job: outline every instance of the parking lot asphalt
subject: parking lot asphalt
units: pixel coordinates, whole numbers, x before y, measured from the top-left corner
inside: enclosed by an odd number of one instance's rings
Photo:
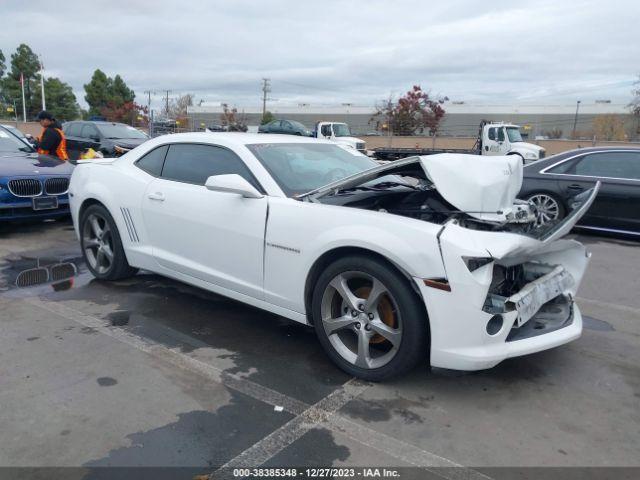
[[[0,466],[191,466],[210,473],[223,466],[368,466],[419,467],[446,477],[483,478],[489,467],[566,466],[640,466],[640,242],[586,235],[577,236],[593,253],[592,262],[578,296],[585,320],[584,336],[569,345],[504,362],[491,370],[469,373],[420,368],[401,378],[376,385],[354,380],[336,368],[323,353],[311,329],[211,293],[144,272],[129,280],[111,283],[97,281],[86,271],[70,221],[0,226]]]

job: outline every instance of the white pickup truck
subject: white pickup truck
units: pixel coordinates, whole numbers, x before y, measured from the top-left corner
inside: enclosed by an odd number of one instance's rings
[[[375,157],[381,160],[394,160],[405,157],[427,155],[442,153],[461,153],[483,155],[516,155],[520,157],[525,165],[543,158],[546,152],[544,148],[534,144],[524,142],[518,125],[500,122],[483,122],[480,125],[477,139],[473,149],[446,149],[424,148],[403,148],[385,147],[373,149]]]
[[[365,142],[361,139],[351,136],[351,133],[348,124],[340,122],[328,122],[322,121],[317,123],[314,132],[316,137],[329,140],[341,145],[356,149],[366,155]]]

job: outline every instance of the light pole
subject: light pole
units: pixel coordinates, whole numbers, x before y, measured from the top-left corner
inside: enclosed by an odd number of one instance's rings
[[[578,118],[579,106],[581,102],[580,100],[577,100],[576,109],[573,126],[573,131],[572,136],[575,140],[576,134],[577,120]]]

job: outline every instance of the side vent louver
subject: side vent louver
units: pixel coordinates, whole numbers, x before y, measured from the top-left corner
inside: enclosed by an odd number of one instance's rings
[[[121,207],[121,210],[123,217],[128,233],[130,240],[135,243],[139,242],[139,238],[130,212],[128,208]]]

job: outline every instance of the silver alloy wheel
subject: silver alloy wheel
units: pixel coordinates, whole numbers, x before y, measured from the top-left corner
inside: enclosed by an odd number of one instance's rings
[[[325,333],[336,352],[344,359],[355,366],[366,369],[374,369],[382,367],[391,361],[399,350],[402,337],[402,321],[397,303],[388,289],[381,281],[366,273],[357,271],[348,271],[340,274],[333,278],[324,291],[321,303],[321,317]]]
[[[106,219],[99,214],[93,213],[86,218],[83,226],[82,237],[83,239],[82,244],[87,261],[94,271],[100,274],[104,274],[108,272],[113,264],[114,260],[112,232]]]
[[[540,193],[532,196],[528,199],[536,208],[536,226],[543,225],[553,220],[558,219],[560,212],[560,207],[557,201],[550,195]]]

